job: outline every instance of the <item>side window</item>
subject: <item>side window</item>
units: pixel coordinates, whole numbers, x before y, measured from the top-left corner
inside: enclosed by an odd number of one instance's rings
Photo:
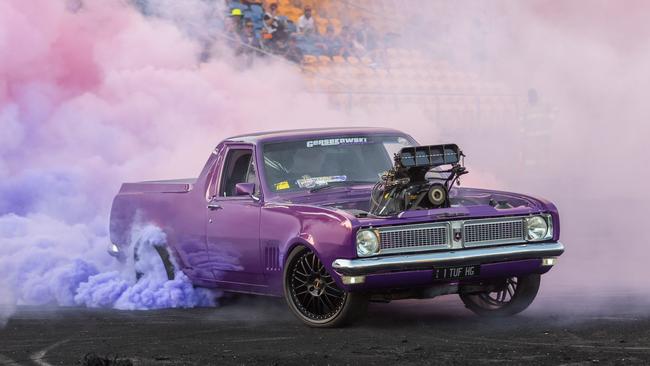
[[[256,183],[256,178],[254,166],[252,160],[252,150],[248,149],[233,149],[228,151],[228,153],[224,162],[220,185],[219,196],[226,197],[235,196],[236,192],[235,187],[237,183],[243,183],[245,182]]]
[[[206,199],[208,201],[217,195],[217,184],[218,186],[217,178],[219,174],[219,169],[217,168],[221,166],[221,161],[223,160],[221,156],[215,153],[215,155],[211,163],[208,168],[209,170],[207,177],[206,188]]]

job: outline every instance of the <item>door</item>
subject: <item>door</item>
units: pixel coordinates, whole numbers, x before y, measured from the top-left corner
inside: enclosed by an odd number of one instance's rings
[[[217,190],[208,204],[206,237],[210,259],[213,265],[213,273],[217,281],[225,288],[254,291],[245,286],[264,286],[264,280],[261,263],[260,248],[260,215],[261,205],[259,197],[259,185],[254,160],[254,152],[252,148],[246,145],[232,145],[227,147],[226,157],[222,165],[220,174],[213,174],[214,179],[220,182],[215,185]],[[255,195],[237,196],[235,187],[237,183],[256,183]]]

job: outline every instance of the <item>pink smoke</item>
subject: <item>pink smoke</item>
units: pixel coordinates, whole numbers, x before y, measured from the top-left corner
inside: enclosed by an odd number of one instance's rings
[[[224,134],[234,130],[237,117],[228,106],[228,79],[221,76],[234,72],[227,64],[205,66],[202,70],[196,59],[201,47],[168,22],[145,19],[130,7],[119,3],[95,2],[72,14],[62,2],[40,1],[33,2],[11,1],[0,4],[0,120],[2,126],[0,169],[0,264],[5,270],[0,285],[0,317],[10,314],[16,304],[43,304],[105,306],[134,309],[204,305],[213,304],[210,295],[194,289],[181,273],[174,282],[155,275],[134,284],[132,263],[122,266],[106,255],[108,208],[120,182],[167,174],[196,174],[206,154]],[[155,229],[150,229],[144,242],[160,245],[164,238],[156,237]]]
[[[285,62],[271,60],[260,62],[256,68],[243,70],[218,43],[212,44],[212,51],[223,56],[206,64],[199,62],[204,34],[194,33],[196,21],[213,22],[208,16],[221,8],[206,8],[205,1],[190,1],[183,4],[160,1],[159,17],[145,17],[123,2],[89,2],[72,12],[63,2],[11,0],[0,3],[0,120],[2,132],[0,139],[0,265],[4,270],[0,285],[0,317],[5,318],[17,304],[43,304],[100,306],[133,309],[210,305],[213,294],[195,290],[180,272],[173,282],[157,276],[135,284],[133,263],[121,265],[106,254],[108,216],[111,200],[122,182],[169,177],[196,176],[209,153],[218,142],[229,135],[266,128],[300,127],[306,120],[323,125],[326,120],[344,123],[336,112],[328,111],[325,98],[302,93],[302,77],[298,68]],[[152,227],[145,242],[161,243]]]

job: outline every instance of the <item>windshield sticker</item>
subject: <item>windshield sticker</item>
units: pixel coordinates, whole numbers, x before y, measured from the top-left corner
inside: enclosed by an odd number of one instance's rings
[[[313,177],[298,179],[296,182],[300,188],[313,188],[315,187],[329,184],[331,182],[342,182],[347,181],[347,176],[343,175],[338,176],[331,176]]]
[[[346,137],[342,138],[336,138],[316,140],[306,141],[306,147],[310,148],[318,146],[334,146],[339,145],[360,144],[364,144],[368,143],[367,137]]]
[[[281,181],[283,182],[276,183],[275,186],[276,191],[278,190],[282,190],[289,189],[290,187],[290,185],[288,181]]]

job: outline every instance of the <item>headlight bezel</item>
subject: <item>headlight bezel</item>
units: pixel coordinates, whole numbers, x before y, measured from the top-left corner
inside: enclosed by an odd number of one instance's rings
[[[524,230],[525,240],[528,242],[536,242],[548,240],[552,239],[553,235],[553,217],[549,214],[542,214],[538,215],[534,215],[524,218]],[[546,227],[544,233],[538,236],[532,236],[530,228],[532,223],[538,220],[542,220]]]
[[[357,256],[362,257],[366,257],[373,256],[379,254],[380,250],[380,239],[378,231],[371,228],[367,228],[358,230],[355,239],[355,247]],[[367,240],[371,240],[371,247],[361,246],[362,241],[363,242]],[[365,247],[368,250],[360,250]],[[361,237],[367,235],[366,239]]]

